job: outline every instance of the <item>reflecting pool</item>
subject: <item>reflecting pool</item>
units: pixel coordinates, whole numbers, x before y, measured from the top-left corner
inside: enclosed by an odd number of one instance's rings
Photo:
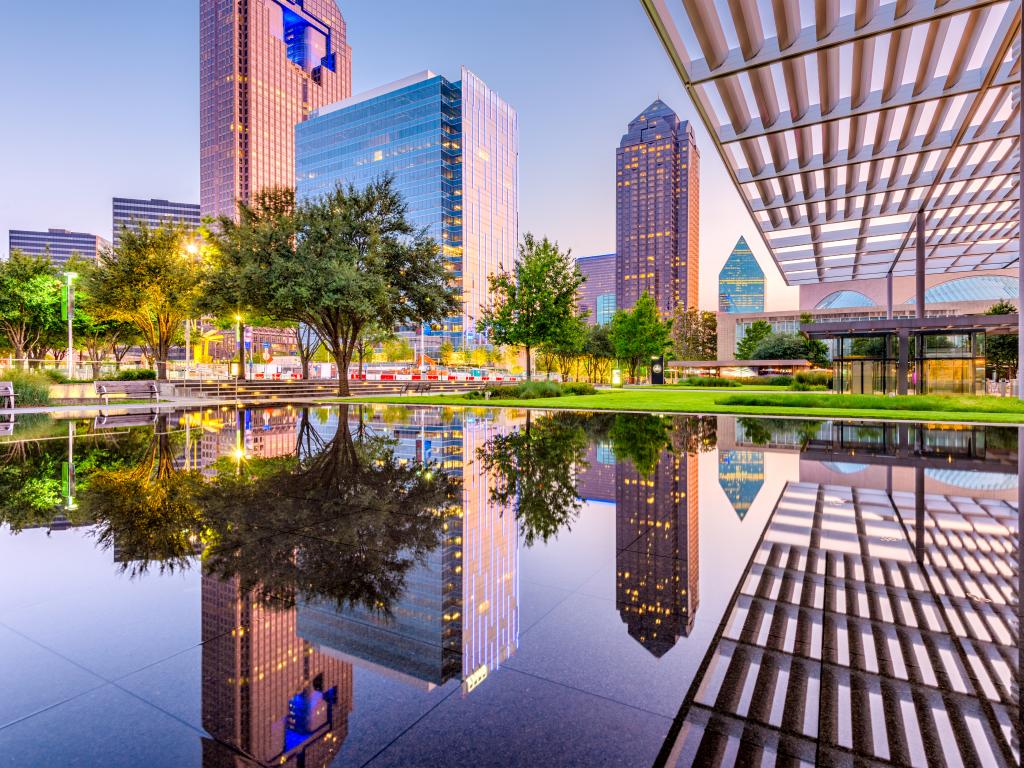
[[[1017,428],[351,405],[322,408],[232,409],[74,419],[21,416],[0,441],[0,766],[279,766],[1020,765],[1018,433]]]

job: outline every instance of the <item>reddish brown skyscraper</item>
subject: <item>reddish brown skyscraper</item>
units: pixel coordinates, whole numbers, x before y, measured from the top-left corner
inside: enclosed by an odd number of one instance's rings
[[[692,127],[661,101],[657,100],[630,123],[617,151],[616,206],[616,309],[630,310],[644,292],[652,295],[663,318],[670,316],[678,304],[690,309],[698,307],[699,266],[699,155]]]
[[[351,96],[351,51],[347,43],[345,22],[335,0],[200,0],[200,174],[202,215],[235,214],[237,200],[249,201],[255,192],[271,186],[294,187],[294,128],[310,111]]]

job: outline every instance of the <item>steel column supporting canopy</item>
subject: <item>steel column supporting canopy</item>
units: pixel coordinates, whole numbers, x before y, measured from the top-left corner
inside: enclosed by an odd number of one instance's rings
[[[930,274],[1016,267],[1019,261],[1020,29],[1022,0],[641,0],[785,280],[792,285],[915,274],[919,212],[924,213],[925,269]]]

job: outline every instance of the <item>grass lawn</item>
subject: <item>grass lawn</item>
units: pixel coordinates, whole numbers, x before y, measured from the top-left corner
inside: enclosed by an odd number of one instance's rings
[[[820,418],[889,419],[923,421],[961,421],[1015,424],[1024,424],[1024,404],[1014,399],[989,397],[901,396],[892,397],[793,392],[737,393],[733,390],[702,391],[667,388],[663,389],[629,389],[605,391],[592,395],[522,400],[470,399],[462,395],[348,398],[352,401],[392,403],[407,405],[419,404],[482,407],[508,407],[546,409],[609,410],[782,416]]]

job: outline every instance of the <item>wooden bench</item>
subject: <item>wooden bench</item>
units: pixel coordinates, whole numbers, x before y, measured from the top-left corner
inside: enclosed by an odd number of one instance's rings
[[[5,408],[13,409],[15,406],[15,394],[12,381],[0,381],[0,405]]]
[[[109,399],[111,395],[124,395],[130,399],[136,399],[144,396],[155,401],[159,395],[159,390],[155,380],[139,380],[135,381],[95,381],[96,393],[103,398],[105,404],[109,406]]]
[[[156,421],[158,414],[153,411],[141,413],[132,413],[113,416],[102,414],[94,419],[94,429],[105,429],[123,427],[148,426],[153,425]]]
[[[429,393],[431,388],[430,382],[414,382],[405,384],[400,390],[400,394],[408,394]]]

